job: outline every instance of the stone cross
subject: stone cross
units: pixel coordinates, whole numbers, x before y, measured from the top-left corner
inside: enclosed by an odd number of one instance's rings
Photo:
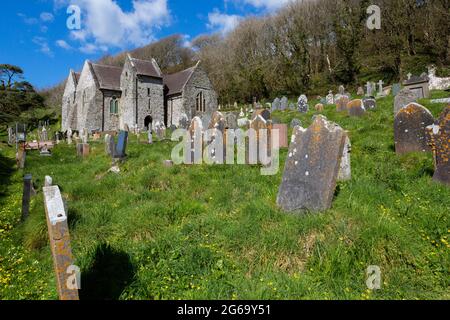
[[[346,139],[346,134],[344,130],[336,124],[328,121],[324,116],[319,115],[315,117],[312,125],[307,129],[296,127],[293,134],[286,163],[282,182],[279,191],[277,199],[277,204],[284,210],[290,212],[299,210],[316,212],[329,209],[331,206],[336,186]]]
[[[412,76],[412,74],[410,73],[407,74],[407,79],[410,80]]]
[[[446,184],[450,186],[450,104],[444,111],[438,119],[437,124],[427,127],[428,142],[433,152],[435,168],[435,172],[432,180]]]
[[[379,94],[382,95],[383,93],[383,84],[384,84],[383,80],[381,80],[378,82],[379,90]]]
[[[410,103],[399,111],[396,116],[394,122],[394,129],[395,149],[397,154],[403,154],[413,152],[429,152],[431,149],[427,142],[426,133],[426,128],[434,123],[435,119],[429,110],[422,106],[416,103]]]

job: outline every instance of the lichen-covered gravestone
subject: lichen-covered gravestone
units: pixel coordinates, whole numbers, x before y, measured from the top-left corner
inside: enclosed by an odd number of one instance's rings
[[[435,119],[428,109],[416,103],[410,103],[399,111],[395,117],[394,124],[395,150],[397,154],[403,154],[413,152],[427,152],[432,150],[427,143],[426,134],[426,128],[434,123]]]
[[[433,178],[433,180],[449,185],[450,185],[450,104],[444,111],[438,119],[437,124],[427,127],[427,132],[429,144],[433,152],[435,167],[435,172]]]
[[[281,103],[279,98],[275,98],[272,104],[272,108],[271,111],[273,112],[281,109]]]
[[[315,117],[312,125],[307,129],[296,127],[291,142],[282,180],[277,199],[277,204],[284,210],[290,212],[298,210],[317,211],[322,211],[330,208],[335,190],[343,152],[346,140],[346,134],[344,130],[336,124],[328,121],[324,116],[320,115]]]
[[[228,113],[225,118],[226,118],[226,122],[227,128],[232,129],[237,129],[238,125],[237,124],[237,119],[236,115],[232,113]]]
[[[357,95],[359,96],[363,96],[365,93],[363,88],[361,87],[359,87],[357,91]]]
[[[366,97],[362,99],[364,107],[367,110],[372,110],[376,108],[376,101],[375,99]]]
[[[298,111],[301,113],[307,113],[309,111],[308,98],[307,99],[306,95],[301,95],[298,100]]]
[[[315,110],[319,112],[323,112],[324,110],[324,105],[320,103],[315,105]]]
[[[338,112],[342,112],[347,111],[347,105],[349,102],[349,101],[348,97],[345,96],[341,96],[336,102],[336,111]]]
[[[348,112],[350,116],[359,117],[364,116],[366,110],[364,106],[363,101],[360,99],[356,99],[351,101],[347,104],[347,106]]]
[[[394,103],[394,115],[395,115],[404,107],[413,102],[417,102],[417,95],[409,89],[406,88],[402,90],[395,96]]]

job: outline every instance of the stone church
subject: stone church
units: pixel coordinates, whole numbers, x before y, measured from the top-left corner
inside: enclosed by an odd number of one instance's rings
[[[164,75],[154,59],[150,61],[135,59],[128,54],[123,68],[96,64],[86,61],[80,74],[71,70],[67,80],[62,103],[62,131],[73,130],[81,131],[85,128],[90,132],[103,132],[124,130],[126,126],[130,128],[137,127],[144,130],[150,127],[154,129],[157,122],[164,123],[167,127],[174,125],[178,127],[181,119],[186,117],[190,120],[197,116],[203,119],[210,119],[212,113],[218,109],[217,96],[206,73],[201,67],[199,62],[193,67],[174,74]]]

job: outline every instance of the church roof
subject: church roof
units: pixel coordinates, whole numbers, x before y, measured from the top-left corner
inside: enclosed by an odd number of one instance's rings
[[[173,95],[177,94],[182,93],[184,87],[191,77],[197,66],[195,66],[177,73],[172,74],[163,76],[163,81],[169,90],[167,94],[169,95]]]
[[[155,66],[152,61],[142,60],[134,58],[131,58],[131,60],[136,69],[138,75],[148,76],[151,77],[162,78],[161,74],[160,73],[155,67]]]
[[[118,67],[95,64],[92,64],[93,71],[98,81],[100,89],[106,89],[110,90],[121,91],[120,84],[120,80],[122,72],[122,68]]]

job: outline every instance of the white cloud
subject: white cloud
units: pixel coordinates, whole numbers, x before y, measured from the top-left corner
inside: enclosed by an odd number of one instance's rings
[[[66,0],[67,5],[72,4],[78,5],[81,9],[82,22],[81,24],[82,30],[71,31],[71,38],[81,42],[81,46],[80,50],[84,52],[92,53],[96,50],[104,51],[104,48],[113,47],[117,47],[124,48],[130,46],[139,46],[147,44],[156,39],[154,35],[155,30],[169,23],[171,17],[167,2],[169,0],[132,0],[133,9],[126,13],[115,0],[73,0],[69,2]],[[56,6],[61,6],[62,0],[54,0]]]
[[[229,33],[230,31],[234,30],[239,23],[242,19],[242,17],[238,15],[231,15],[220,13],[216,8],[214,11],[208,14],[208,22],[207,27],[210,29],[221,32],[223,34]]]
[[[57,46],[63,49],[67,50],[71,50],[73,48],[64,40],[57,40],[56,43]]]
[[[22,13],[18,13],[18,16],[23,19],[24,23],[30,25],[38,24],[38,19],[34,18],[31,17],[31,18]]]
[[[54,54],[51,49],[46,38],[35,36],[32,41],[39,47],[39,51],[44,54],[50,57],[54,57]]]
[[[44,22],[53,22],[54,18],[53,14],[52,14],[48,12],[42,12],[40,15],[40,19]]]

